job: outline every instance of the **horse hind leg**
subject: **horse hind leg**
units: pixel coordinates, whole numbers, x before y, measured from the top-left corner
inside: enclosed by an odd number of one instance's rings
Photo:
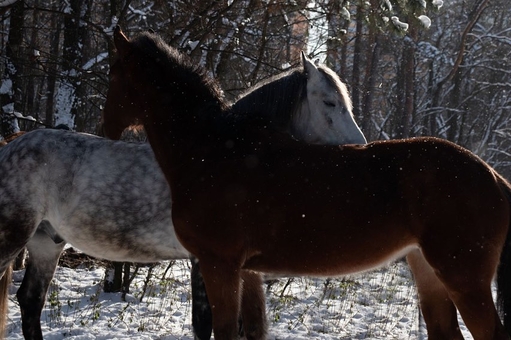
[[[462,283],[448,279],[444,281],[450,296],[457,307],[468,329],[476,340],[505,339],[510,339],[501,322],[493,301],[491,289],[491,279],[485,280],[480,280],[476,278],[472,278]]]
[[[54,274],[61,252],[65,246],[65,242],[55,243],[54,239],[43,230],[45,228],[39,228],[31,239],[27,245],[29,256],[23,281],[17,293],[17,297],[22,313],[22,328],[25,339],[43,339],[40,319],[42,310],[45,304],[47,291]]]
[[[437,244],[422,246],[422,254],[429,265],[434,268],[434,272],[438,279],[443,285],[450,299],[457,308],[465,324],[475,340],[483,340],[510,339],[503,326],[498,315],[493,299],[491,286],[499,258],[499,250],[498,241],[492,242],[495,246],[480,247],[471,246],[467,240],[465,248],[456,248],[456,256],[448,255],[453,253],[455,249],[440,249]]]
[[[29,240],[36,226],[32,219],[33,215],[19,206],[9,206],[4,202],[0,202],[4,211],[7,211],[9,214],[0,215],[0,271],[1,279],[0,283],[1,287],[0,296],[0,338],[3,338],[6,329],[8,300],[8,288],[11,282],[12,263]],[[16,211],[14,214],[9,212]]]
[[[12,262],[4,271],[0,279],[0,335],[0,339],[5,338],[7,317],[8,309],[8,297],[9,287],[11,283],[12,275]]]
[[[436,275],[433,269],[426,261],[420,250],[416,249],[407,255],[407,261],[412,271],[418,291],[420,307],[423,314],[427,329],[428,339],[432,340],[439,339],[463,339],[458,323],[456,307],[450,298],[443,284]]]

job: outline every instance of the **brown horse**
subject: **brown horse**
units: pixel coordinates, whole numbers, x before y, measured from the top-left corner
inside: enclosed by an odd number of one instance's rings
[[[2,147],[6,145],[10,142],[17,138],[18,137],[26,133],[25,131],[21,131],[10,134],[4,138],[5,139],[0,140],[0,147]]]
[[[492,300],[491,284],[497,270],[499,295],[503,302],[506,324],[509,328],[509,263],[509,242],[511,186],[487,164],[470,152],[452,143],[434,138],[421,138],[337,147],[305,144],[241,114],[230,114],[220,95],[217,84],[154,34],[145,33],[129,41],[118,27],[114,34],[118,57],[110,72],[110,84],[104,114],[104,128],[107,135],[132,122],[142,123],[171,189],[173,202],[172,211],[176,233],[184,246],[199,259],[213,313],[214,334],[216,339],[234,339],[237,335],[237,321],[244,274],[254,271],[291,275],[330,276],[357,273],[378,267],[405,255],[414,275],[430,339],[462,339],[455,313],[457,309],[475,339],[509,339]]]

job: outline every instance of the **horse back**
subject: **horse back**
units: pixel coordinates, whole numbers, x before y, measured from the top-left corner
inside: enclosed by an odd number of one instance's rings
[[[508,220],[508,207],[502,204],[502,195],[491,168],[470,152],[451,143],[432,138],[426,138],[336,147],[309,145],[287,139],[263,143],[238,158],[223,156],[223,160],[208,161],[209,152],[202,161],[192,165],[177,177],[184,186],[175,185],[173,213],[176,229],[186,245],[188,236],[198,248],[188,250],[206,253],[212,239],[227,251],[244,253],[245,265],[251,269],[272,271],[279,262],[288,270],[296,269],[296,274],[305,267],[317,265],[326,253],[334,259],[342,248],[342,261],[333,263],[350,263],[351,268],[326,268],[324,274],[357,271],[372,267],[374,263],[362,261],[359,249],[366,249],[363,258],[387,261],[402,255],[403,248],[419,247],[442,234],[457,234],[462,239],[471,227],[483,241],[486,225],[482,219],[492,218],[499,222]],[[293,267],[286,256],[290,247],[305,256]],[[188,229],[202,227],[200,234],[205,241],[195,239]],[[224,212],[217,222],[205,220],[209,216],[218,216],[217,211]],[[372,249],[381,256],[371,256]]]
[[[135,244],[139,240],[158,239],[154,234],[174,236],[170,215],[170,192],[149,146],[140,144],[116,142],[89,135],[59,130],[44,129],[27,133],[0,149],[0,203],[6,212],[23,211],[38,223],[42,220],[48,220],[60,237],[85,251],[94,244],[89,240],[97,239],[97,234],[108,234],[113,240],[117,237],[118,243]],[[89,253],[106,257],[105,249],[112,249],[106,244],[102,245],[97,242],[96,248],[90,249]],[[151,241],[159,245],[162,241]],[[166,246],[173,242],[167,241]]]

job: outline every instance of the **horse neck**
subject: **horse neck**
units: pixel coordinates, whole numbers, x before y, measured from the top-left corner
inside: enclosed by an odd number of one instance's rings
[[[217,126],[225,119],[226,112],[223,108],[222,102],[212,98],[200,100],[197,96],[195,100],[190,100],[190,98],[172,94],[167,97],[161,97],[153,102],[163,105],[150,105],[148,111],[149,115],[144,118],[143,124],[149,141],[157,159],[162,168],[172,169],[183,163],[184,157],[189,158],[213,141],[218,130]]]
[[[149,85],[146,97],[146,112],[150,112],[150,116],[142,117],[145,125],[152,125],[158,132],[167,136],[168,141],[171,141],[173,145],[177,145],[191,138],[195,135],[200,134],[200,129],[216,118],[221,116],[226,110],[226,105],[218,92],[207,83],[208,79],[198,77],[194,80],[195,73],[177,70],[173,73],[169,73],[162,81]]]
[[[174,142],[168,138],[169,131],[161,125],[149,123],[145,123],[144,128],[146,132],[149,143],[159,164],[162,169],[171,169],[173,165],[179,164],[176,156],[176,150],[173,146]],[[165,173],[167,179],[170,183],[170,178],[167,177],[167,173]]]
[[[170,137],[166,137],[175,144],[179,144],[179,140],[190,138],[197,128],[197,124],[225,110],[225,104],[219,87],[213,78],[208,77],[203,69],[194,64],[177,51],[168,46],[160,39],[151,34],[147,33],[139,36],[132,43],[134,51],[134,57],[124,66],[132,72],[132,86],[136,91],[139,104],[144,110],[139,113],[145,113],[139,117],[149,129],[153,128]]]
[[[277,78],[272,78],[249,92],[241,96],[232,107],[232,111],[234,115],[243,116],[248,119],[258,121],[281,131],[289,131],[294,117],[300,113],[300,104],[304,100],[306,93],[306,77],[300,70],[295,69],[284,75]]]

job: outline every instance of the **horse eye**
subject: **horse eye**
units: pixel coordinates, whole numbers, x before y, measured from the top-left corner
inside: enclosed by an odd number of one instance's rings
[[[326,106],[330,107],[334,107],[336,106],[335,103],[328,101],[323,101]]]

